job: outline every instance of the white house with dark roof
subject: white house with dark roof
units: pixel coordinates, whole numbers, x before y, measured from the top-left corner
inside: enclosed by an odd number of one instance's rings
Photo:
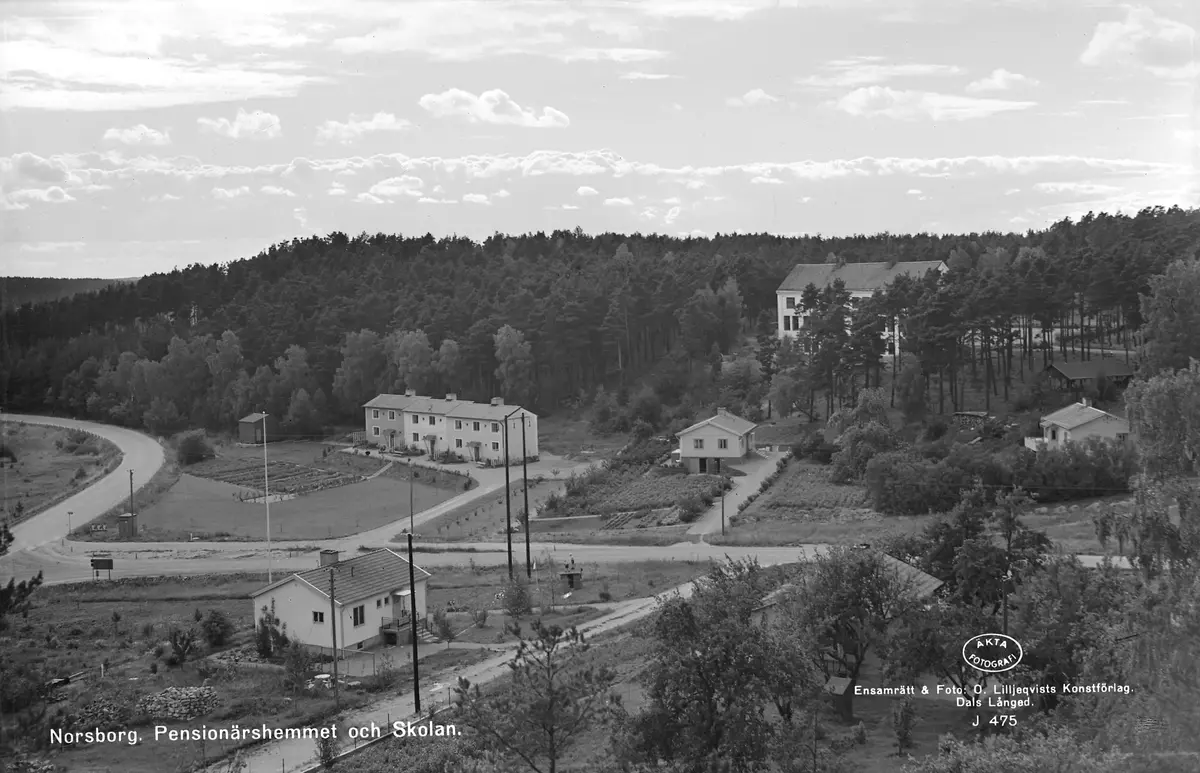
[[[342,561],[336,551],[321,551],[321,566],[283,578],[250,594],[256,627],[265,608],[269,610],[274,602],[276,616],[285,626],[288,637],[316,651],[331,650],[333,641],[332,622],[336,618],[337,647],[343,650],[360,650],[385,641],[396,644],[411,642],[411,604],[409,563],[402,555],[385,548]],[[419,625],[425,620],[428,571],[414,565],[415,606]],[[331,573],[333,588],[333,609],[330,602]]]
[[[404,395],[381,394],[364,405],[366,440],[384,449],[418,448],[436,456],[448,451],[471,461],[503,462],[505,458],[504,443],[504,423],[508,423],[508,458],[510,462],[520,462],[523,454],[532,460],[538,457],[538,416],[521,407],[505,405],[502,398],[495,398],[487,405],[459,399],[452,393],[442,398],[419,396],[409,389]]]
[[[930,269],[942,272],[948,270],[944,261],[931,261],[852,263],[797,264],[777,289],[777,318],[779,338],[795,337],[804,327],[807,317],[802,309],[801,296],[808,285],[812,284],[820,290],[841,279],[852,301],[871,297],[875,291],[884,288],[902,274],[921,279]],[[898,319],[884,337],[899,336]]]
[[[692,473],[720,473],[723,465],[746,456],[755,449],[754,431],[758,425],[728,412],[725,408],[718,408],[716,415],[693,425],[676,434],[680,440],[679,454],[681,463]]]
[[[1093,437],[1120,443],[1128,442],[1130,426],[1127,420],[1096,408],[1086,399],[1044,416],[1039,422],[1043,433],[1042,437],[1025,437],[1024,446],[1035,451],[1047,448],[1061,448],[1069,442],[1081,442]]]

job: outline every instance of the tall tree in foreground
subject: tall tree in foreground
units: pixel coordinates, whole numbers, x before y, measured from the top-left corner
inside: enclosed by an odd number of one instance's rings
[[[480,745],[500,758],[516,761],[535,773],[556,773],[559,763],[572,744],[607,718],[612,697],[609,691],[615,681],[615,674],[607,668],[594,668],[587,664],[588,643],[577,629],[563,630],[556,626],[545,626],[538,619],[532,623],[533,636],[528,639],[522,638],[515,656],[509,665],[511,682],[504,689],[485,693],[462,677],[455,690],[456,720],[474,731]],[[519,628],[510,628],[511,632],[519,634]]]
[[[1144,333],[1147,340],[1142,362],[1144,372],[1151,375],[1187,367],[1189,359],[1200,358],[1200,338],[1196,332],[1200,327],[1200,259],[1193,257],[1171,263],[1164,274],[1149,278],[1150,294],[1141,296],[1141,313],[1145,320]]]

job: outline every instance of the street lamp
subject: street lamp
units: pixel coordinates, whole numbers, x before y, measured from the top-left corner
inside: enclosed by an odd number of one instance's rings
[[[67,513],[68,527],[68,531],[66,536],[70,536],[72,530],[71,519],[72,514],[73,516],[73,511],[68,511]]]
[[[506,516],[506,529],[508,568],[508,576],[511,583],[513,579],[512,527],[511,518],[511,504],[510,461],[508,435],[510,417],[522,409],[518,406],[504,417],[504,432],[503,436],[504,452]]]

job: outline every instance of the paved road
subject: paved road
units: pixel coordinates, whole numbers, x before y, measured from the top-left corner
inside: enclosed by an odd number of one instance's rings
[[[779,459],[783,457],[784,453],[769,451],[760,451],[756,457],[741,461],[733,466],[747,474],[732,478],[732,489],[725,494],[723,503],[719,501],[712,506],[693,523],[687,532],[689,536],[702,538],[703,535],[722,533],[722,509],[726,520],[738,512],[739,505],[751,494],[757,492],[761,484],[776,468]]]
[[[121,465],[115,470],[77,494],[16,526],[12,531],[15,541],[11,551],[33,548],[64,538],[68,530],[68,512],[72,513],[71,526],[76,528],[92,520],[122,501],[127,501],[129,494],[129,474],[132,469],[135,489],[144,486],[164,463],[164,449],[157,441],[136,431],[113,426],[62,418],[7,414],[2,415],[5,423],[16,422],[30,424],[51,425],[88,431],[116,444],[124,454]]]

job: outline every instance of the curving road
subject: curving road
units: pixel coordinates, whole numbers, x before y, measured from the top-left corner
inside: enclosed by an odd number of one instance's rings
[[[128,429],[55,417],[4,415],[5,420],[85,429],[116,443],[125,454],[121,467],[80,493],[19,525],[14,531],[17,542],[10,554],[0,558],[0,582],[12,576],[22,579],[42,571],[47,585],[92,580],[89,559],[98,552],[114,558],[113,577],[276,571],[294,571],[316,567],[318,558],[313,546],[354,554],[361,545],[405,547],[390,540],[408,524],[406,518],[366,533],[333,540],[273,542],[269,556],[266,542],[115,543],[61,542],[67,530],[66,513],[73,510],[72,525],[80,525],[95,518],[128,496],[129,469],[134,469],[135,487],[143,486],[164,462],[163,447],[150,437]],[[652,560],[697,560],[756,557],[763,565],[803,560],[826,548],[822,545],[802,545],[790,547],[735,547],[686,542],[666,547],[533,543],[531,552],[541,566],[545,560],[568,560],[569,555],[584,563],[619,563]],[[481,565],[503,565],[507,560],[505,543],[456,543],[456,552],[420,552],[419,563],[426,566],[461,565],[471,561]],[[522,534],[513,538],[514,565],[523,570],[525,551]],[[455,499],[416,517],[416,526],[439,514],[442,508],[461,503]],[[1096,565],[1102,560],[1100,556],[1078,556],[1085,565]],[[470,498],[491,493],[488,486],[470,491]],[[447,544],[420,546],[445,551]]]

